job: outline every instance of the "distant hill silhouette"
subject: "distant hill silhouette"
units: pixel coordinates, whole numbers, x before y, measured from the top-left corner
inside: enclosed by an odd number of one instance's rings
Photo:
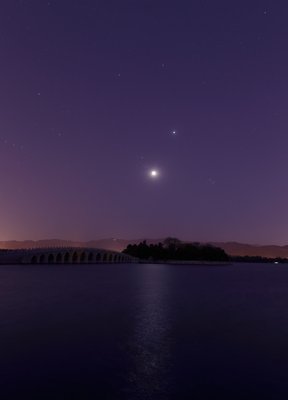
[[[274,258],[279,257],[284,258],[288,258],[288,245],[283,246],[273,245],[253,245],[234,242],[214,242],[210,244],[220,247],[228,254],[232,256],[258,256],[270,258]]]
[[[22,241],[0,241],[0,249],[36,248],[51,247],[80,247],[101,248],[109,250],[120,251],[124,250],[128,244],[138,244],[144,240],[144,238],[133,240],[120,239],[106,238],[108,239],[103,239],[84,242],[73,241],[57,239],[43,240],[34,241],[30,240]],[[235,242],[209,242],[209,244],[222,248],[226,253],[232,256],[258,256],[272,258],[280,257],[283,258],[288,258],[288,245],[283,246],[273,245],[254,245]],[[156,244],[163,241],[163,237],[158,239],[146,239],[147,243],[150,244]],[[192,242],[186,241],[188,243]]]

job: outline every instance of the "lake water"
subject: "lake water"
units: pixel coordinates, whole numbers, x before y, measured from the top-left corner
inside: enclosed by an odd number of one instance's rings
[[[0,266],[0,395],[2,400],[11,399],[116,399],[230,399],[286,399],[288,395],[288,265],[235,264],[230,266],[146,265],[74,265]]]

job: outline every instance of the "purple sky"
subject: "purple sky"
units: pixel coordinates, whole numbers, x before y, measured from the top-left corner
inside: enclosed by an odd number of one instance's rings
[[[288,150],[288,26],[287,22],[288,4],[286,0],[200,0],[1,0],[0,13],[0,240],[57,238],[85,240],[107,237],[128,238],[175,236],[184,239],[203,241],[239,241],[251,243],[288,243]],[[148,174],[154,169],[159,173],[154,177]]]

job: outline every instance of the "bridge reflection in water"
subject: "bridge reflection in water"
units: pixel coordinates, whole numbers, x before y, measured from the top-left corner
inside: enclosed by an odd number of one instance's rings
[[[92,264],[103,263],[133,263],[138,262],[138,259],[122,253],[107,250],[91,248],[64,248],[45,248],[10,250],[2,251],[0,254],[0,264],[78,264],[84,264],[88,263]]]

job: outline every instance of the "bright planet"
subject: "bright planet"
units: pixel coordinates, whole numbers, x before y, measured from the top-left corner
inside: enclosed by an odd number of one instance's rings
[[[150,176],[153,178],[155,178],[159,176],[159,172],[156,170],[154,169],[150,171]]]

